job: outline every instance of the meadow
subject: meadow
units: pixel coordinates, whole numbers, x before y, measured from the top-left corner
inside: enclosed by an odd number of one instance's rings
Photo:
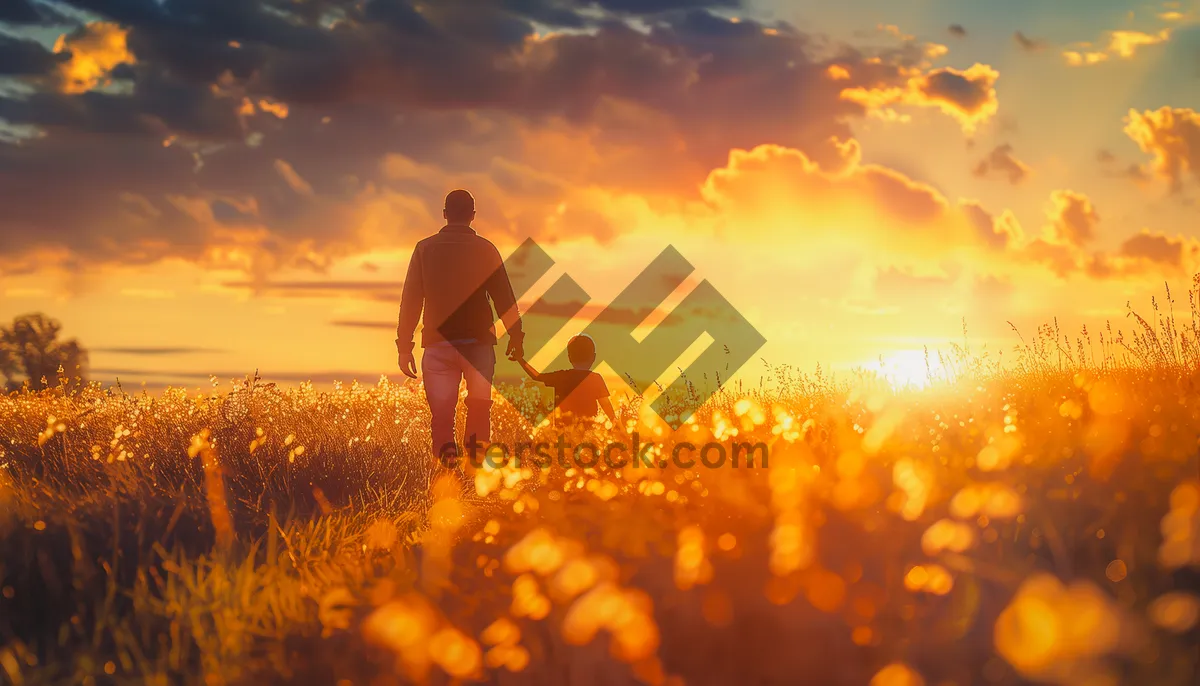
[[[944,355],[926,389],[897,389],[867,374],[838,379],[769,366],[760,386],[727,385],[674,431],[636,399],[619,404],[617,425],[588,427],[581,436],[602,443],[638,431],[668,450],[681,442],[762,441],[770,447],[770,465],[753,469],[533,468],[512,464],[445,469],[428,456],[428,409],[414,383],[281,388],[250,377],[230,390],[130,394],[98,387],[15,393],[0,399],[0,679],[15,684],[471,683],[526,684],[832,684],[892,686],[1052,683],[1192,686],[1200,676],[1200,422],[1199,323],[1181,324],[1156,308],[1150,322],[1131,313],[1133,333],[1064,334],[1053,325],[1022,338],[1004,366],[960,346]],[[531,428],[511,406],[497,404],[493,439],[511,444],[551,435],[553,428]]]

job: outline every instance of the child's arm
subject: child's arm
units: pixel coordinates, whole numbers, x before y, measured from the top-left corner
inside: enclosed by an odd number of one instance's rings
[[[600,407],[611,422],[616,426],[616,419],[613,406],[609,397],[603,397],[598,400]]]
[[[543,380],[542,375],[533,368],[524,357],[519,357],[516,361],[521,367],[530,377],[534,381],[542,382]]]

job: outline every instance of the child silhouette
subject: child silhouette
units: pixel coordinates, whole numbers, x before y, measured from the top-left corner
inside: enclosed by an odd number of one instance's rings
[[[601,409],[611,421],[615,422],[615,415],[607,387],[602,377],[591,369],[596,359],[595,341],[584,333],[571,338],[567,346],[567,354],[573,368],[539,373],[522,357],[515,359],[531,378],[554,389],[554,404],[561,416],[569,421],[594,418]]]

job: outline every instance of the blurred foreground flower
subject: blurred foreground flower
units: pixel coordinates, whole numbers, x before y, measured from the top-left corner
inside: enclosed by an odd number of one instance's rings
[[[420,594],[411,593],[391,601],[377,609],[365,620],[362,630],[364,638],[368,643],[387,649],[396,655],[398,668],[413,680],[424,681],[432,665],[436,665],[452,677],[463,679],[479,676],[482,665],[482,652],[478,644],[463,632],[449,624],[435,607]]]
[[[1148,609],[1149,618],[1156,626],[1174,633],[1185,633],[1195,627],[1200,617],[1200,597],[1189,593],[1179,592],[1171,592],[1159,597],[1151,603]]]
[[[869,686],[925,686],[925,681],[919,674],[903,663],[893,663],[880,670],[871,680]]]
[[[1166,569],[1176,569],[1188,566],[1200,566],[1200,486],[1195,482],[1187,482],[1176,487],[1170,496],[1170,510],[1161,520],[1161,532],[1164,539],[1159,551],[1159,561]]]
[[[1074,686],[1078,684],[1107,683],[1107,671],[1101,661],[1103,657],[1117,649],[1121,638],[1121,615],[1109,596],[1089,582],[1076,582],[1066,587],[1055,576],[1041,573],[1026,580],[995,623],[994,639],[996,649],[1022,676],[1036,680]]]

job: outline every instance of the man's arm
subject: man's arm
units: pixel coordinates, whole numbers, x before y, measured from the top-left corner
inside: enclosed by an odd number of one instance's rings
[[[486,283],[486,290],[494,305],[498,316],[503,323],[510,339],[507,352],[510,359],[515,359],[523,356],[523,341],[524,335],[518,307],[510,280],[498,251],[495,251],[497,266],[493,271]]]
[[[422,313],[424,298],[420,248],[419,243],[413,252],[402,289],[402,294],[398,322],[396,344],[402,370],[409,376],[415,378],[415,363],[413,359],[414,336],[416,327]],[[411,373],[405,362],[411,363]]]

